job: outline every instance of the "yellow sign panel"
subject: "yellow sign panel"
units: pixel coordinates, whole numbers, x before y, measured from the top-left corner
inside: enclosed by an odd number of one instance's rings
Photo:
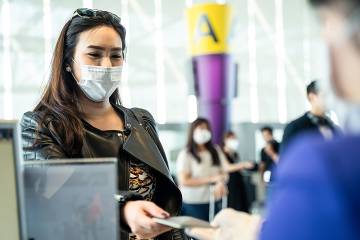
[[[231,30],[231,7],[225,4],[208,3],[204,4],[199,4],[187,9],[186,16],[187,14],[188,35],[189,47],[192,55],[202,55],[211,54],[228,53],[230,50],[229,38]]]

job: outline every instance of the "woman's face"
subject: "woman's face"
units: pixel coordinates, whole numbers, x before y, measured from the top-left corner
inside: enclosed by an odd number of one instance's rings
[[[209,130],[207,124],[204,122],[202,123],[195,127],[197,128],[194,129],[208,130]]]
[[[101,26],[83,32],[79,34],[78,42],[75,48],[73,59],[72,67],[75,77],[77,81],[81,78],[81,74],[80,65],[91,65],[96,66],[109,67],[122,66],[124,61],[123,56],[122,42],[119,34],[115,30],[114,28],[107,26]]]
[[[202,123],[198,125],[197,125],[194,130],[193,135],[192,137],[196,144],[201,145],[202,145],[210,141],[211,139],[211,132],[210,132],[207,124],[206,123]]]
[[[351,102],[360,103],[360,50],[356,45],[354,41],[355,32],[351,32],[351,29],[344,15],[335,7],[321,8],[319,12],[323,24],[322,29],[322,34],[329,48],[332,79],[332,83],[335,88],[337,94],[341,97]]]
[[[237,151],[239,146],[239,143],[236,136],[233,134],[229,135],[224,139],[225,148],[229,151]]]

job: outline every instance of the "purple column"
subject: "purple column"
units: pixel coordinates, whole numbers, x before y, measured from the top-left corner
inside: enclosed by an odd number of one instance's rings
[[[198,100],[198,113],[199,117],[203,117],[208,119],[212,125],[213,131],[213,141],[218,144],[221,142],[223,133],[230,128],[231,112],[231,103],[236,91],[236,72],[235,65],[231,56],[227,54],[215,54],[211,55],[193,56],[193,62],[195,78],[195,87]]]

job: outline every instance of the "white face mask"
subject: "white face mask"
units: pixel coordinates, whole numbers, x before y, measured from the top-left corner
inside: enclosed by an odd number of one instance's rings
[[[239,143],[237,139],[231,138],[230,139],[226,139],[225,142],[225,147],[226,147],[231,150],[233,151],[237,151],[238,149]]]
[[[106,67],[87,65],[81,65],[81,78],[78,84],[86,96],[91,100],[95,102],[102,102],[109,98],[112,95],[119,85],[121,81],[122,70],[122,66],[114,67]]]
[[[204,144],[210,141],[211,139],[211,132],[209,130],[203,129],[195,129],[193,136],[194,141],[198,144]]]

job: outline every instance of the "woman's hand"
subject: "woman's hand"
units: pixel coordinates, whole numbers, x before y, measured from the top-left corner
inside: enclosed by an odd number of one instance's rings
[[[236,211],[232,209],[224,209],[217,214],[214,219],[213,223],[211,224],[220,228],[216,231],[216,235],[215,240],[233,240],[237,239],[246,240],[256,240],[258,237],[259,230],[262,224],[262,220],[260,216],[256,215],[252,215],[242,212]]]
[[[161,234],[171,230],[171,228],[157,223],[151,218],[153,217],[162,218],[166,218],[170,217],[169,213],[168,213],[153,203],[148,201],[130,201],[125,204],[123,211],[124,221],[127,223],[131,230],[133,234],[135,234],[138,238],[143,239],[153,238]]]
[[[243,162],[242,164],[243,168],[247,170],[250,169],[254,168],[254,163],[250,162]]]
[[[220,181],[219,183],[218,181],[214,187],[214,193],[215,199],[220,199],[228,194],[228,191],[227,187],[223,181]]]
[[[217,174],[219,175],[215,175],[211,177],[210,182],[211,183],[213,183],[224,182],[228,180],[228,175],[226,174]]]
[[[186,229],[186,233],[191,236],[201,240],[257,240],[262,221],[260,216],[254,215],[250,215],[246,213],[236,211],[232,209],[225,209],[218,214],[217,214],[212,224],[218,228],[213,229],[193,228]]]
[[[187,228],[186,230],[185,228],[185,232],[188,236],[201,240],[216,240],[217,232],[221,231],[217,228]]]

